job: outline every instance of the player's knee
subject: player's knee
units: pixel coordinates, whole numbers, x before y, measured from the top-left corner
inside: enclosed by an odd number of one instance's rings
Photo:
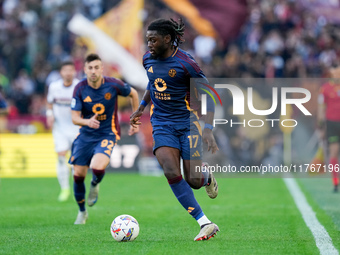
[[[167,170],[164,169],[164,174],[167,179],[167,180],[171,180],[177,177],[178,177],[178,175],[175,171]]]
[[[195,178],[185,177],[186,180],[190,187],[194,189],[200,189],[202,186],[202,180],[199,178]]]
[[[78,184],[80,184],[84,182],[85,178],[84,176],[78,176],[74,175],[73,178],[74,176],[74,182]]]

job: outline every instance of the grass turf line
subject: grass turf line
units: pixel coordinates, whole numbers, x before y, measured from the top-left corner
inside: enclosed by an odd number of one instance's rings
[[[281,179],[235,179],[218,178],[220,195],[215,200],[209,199],[204,190],[195,191],[196,196],[208,218],[217,223],[221,230],[216,237],[206,242],[194,242],[193,240],[199,231],[199,226],[178,203],[164,177],[149,177],[132,174],[107,174],[102,182],[98,202],[94,207],[88,208],[89,218],[86,225],[78,226],[73,225],[78,210],[75,202],[71,199],[65,203],[56,202],[59,189],[56,178],[2,179],[0,185],[0,254],[147,254],[311,254],[319,254],[312,235],[304,223],[301,216]],[[140,233],[135,241],[126,243],[115,242],[110,233],[110,225],[113,219],[120,214],[129,214],[135,217],[140,225]],[[87,194],[91,176],[86,176]]]

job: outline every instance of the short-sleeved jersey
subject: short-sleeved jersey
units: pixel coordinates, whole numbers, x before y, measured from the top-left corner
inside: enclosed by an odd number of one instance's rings
[[[4,109],[7,108],[7,104],[2,94],[0,92],[0,109]]]
[[[114,135],[118,141],[120,138],[120,127],[118,122],[117,109],[117,96],[120,95],[125,97],[129,95],[131,91],[131,87],[119,80],[111,77],[104,77],[101,85],[97,90],[88,85],[87,78],[78,83],[74,90],[71,108],[76,111],[80,111],[84,119],[88,119],[97,113],[98,115],[97,120],[101,121],[99,129],[94,129],[87,126],[81,127],[80,132],[94,137],[105,135]]]
[[[153,105],[151,107],[151,121],[152,125],[173,124],[183,123],[189,120],[194,112],[194,110],[190,108],[190,78],[205,78],[203,72],[193,58],[186,52],[178,48],[170,57],[163,59],[154,59],[148,51],[143,58],[143,64],[148,76],[149,81],[147,89],[150,90],[150,94]]]
[[[64,83],[62,79],[53,82],[49,85],[47,97],[47,102],[53,105],[53,113],[55,121],[53,128],[61,130],[68,130],[69,132],[76,133],[79,131],[79,126],[77,126],[72,123],[71,110],[71,103],[75,86],[79,83],[79,80],[75,78],[70,86],[64,86]]]
[[[320,103],[324,103],[326,106],[326,119],[332,121],[340,121],[340,84],[335,84],[332,82],[328,82],[322,86],[320,90],[320,94],[321,98]]]

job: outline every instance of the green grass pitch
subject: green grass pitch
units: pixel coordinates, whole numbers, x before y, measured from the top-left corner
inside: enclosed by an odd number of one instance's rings
[[[73,197],[64,203],[58,203],[57,198],[59,190],[56,178],[2,179],[0,183],[0,254],[197,254],[319,254],[314,238],[304,222],[282,179],[219,178],[219,196],[214,200],[208,198],[204,189],[194,192],[207,217],[218,225],[221,231],[209,241],[197,242],[192,241],[199,231],[199,227],[195,220],[181,207],[172,193],[164,177],[150,177],[133,174],[107,174],[101,184],[98,202],[94,207],[88,208],[89,218],[86,225],[73,225],[78,209]],[[140,234],[134,242],[117,243],[110,234],[110,225],[113,219],[120,214],[130,214],[138,220],[140,225]],[[335,224],[335,211],[340,209],[339,203],[330,216],[313,199],[313,192],[309,192],[308,183],[304,182],[302,187],[319,220],[323,224],[330,235],[336,248],[340,251],[340,226]],[[89,174],[86,179],[87,193],[90,179]]]

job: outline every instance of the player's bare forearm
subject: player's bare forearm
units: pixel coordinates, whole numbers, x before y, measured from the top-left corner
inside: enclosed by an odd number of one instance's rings
[[[142,98],[142,101],[144,101],[146,105],[142,104],[140,104],[136,111],[130,116],[130,125],[134,127],[135,127],[141,124],[140,119],[141,115],[142,115],[147,104],[151,101],[150,90],[146,90]]]
[[[322,129],[324,127],[325,121],[325,112],[326,108],[324,104],[318,104],[317,121],[318,121],[317,126],[318,124],[318,128]]]
[[[131,99],[132,110],[133,112],[137,111],[138,107],[139,100],[137,91],[133,88],[131,88],[131,92],[130,92],[129,96]]]
[[[131,89],[130,95],[129,95],[131,99],[131,103],[133,112],[136,112],[138,109],[138,102],[139,104],[138,94],[136,90],[132,88]],[[139,132],[139,126],[133,125],[131,123],[130,129],[128,134],[130,135],[130,136]]]
[[[211,150],[213,154],[217,151],[219,150],[217,145],[211,128],[205,127],[203,131],[203,140],[208,146],[208,151],[210,151]],[[205,123],[211,126],[213,123],[214,116],[214,112],[207,112],[207,114],[205,117]]]
[[[80,111],[76,111],[72,110],[72,120],[73,124],[80,126],[88,126],[95,129],[99,128],[100,124],[100,122],[96,119],[98,115],[99,114],[96,114],[89,119],[85,119],[81,117],[81,113]]]

